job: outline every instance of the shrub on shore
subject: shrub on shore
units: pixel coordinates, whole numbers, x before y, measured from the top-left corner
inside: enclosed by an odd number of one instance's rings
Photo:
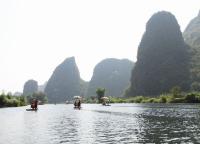
[[[200,93],[194,92],[192,93],[188,93],[185,97],[185,102],[190,103],[200,103]]]
[[[181,93],[179,92],[177,93],[176,89],[171,93],[167,94],[163,94],[159,96],[155,97],[145,97],[143,96],[129,97],[123,98],[125,97],[109,97],[110,104],[111,103],[200,103],[200,92]],[[83,102],[87,103],[96,103],[99,101],[95,98],[87,98],[86,101]]]
[[[13,96],[10,94],[4,94],[4,93],[0,95],[0,107],[14,107],[23,106],[27,105],[26,98],[23,96]]]
[[[31,103],[33,99],[37,99],[40,103],[41,104],[46,104],[48,102],[47,95],[45,93],[41,92],[36,92],[31,95],[28,95],[27,97],[28,103]]]

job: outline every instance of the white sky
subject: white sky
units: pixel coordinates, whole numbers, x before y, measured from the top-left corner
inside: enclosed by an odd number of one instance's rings
[[[146,23],[152,14],[158,11],[165,10],[172,12],[176,17],[183,31],[190,20],[198,14],[200,4],[200,0],[0,0],[0,68],[0,90],[15,92],[23,90],[24,82],[30,79],[35,79],[41,84],[48,80],[56,66],[60,64],[64,59],[71,56],[75,56],[76,60],[81,76],[85,80],[90,80],[95,65],[102,60],[106,58],[127,58],[133,61],[136,61],[137,48],[144,32]]]

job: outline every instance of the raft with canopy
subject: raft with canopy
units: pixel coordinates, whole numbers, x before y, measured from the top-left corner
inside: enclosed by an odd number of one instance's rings
[[[74,108],[76,109],[80,109],[81,107],[81,103],[82,97],[80,96],[74,96]]]
[[[101,97],[102,103],[102,105],[106,106],[110,106],[109,102],[109,98],[104,96],[105,97]]]

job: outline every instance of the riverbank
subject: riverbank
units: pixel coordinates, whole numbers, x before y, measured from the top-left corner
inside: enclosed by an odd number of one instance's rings
[[[110,103],[200,103],[200,93],[198,92],[191,92],[189,93],[181,93],[163,94],[162,95],[155,97],[151,97],[141,96],[129,97],[123,98],[125,97],[113,97],[109,96],[109,99]],[[98,103],[98,100],[96,98],[92,97],[91,98],[87,98],[83,101],[86,103]]]
[[[27,102],[25,97],[23,96],[13,96],[9,94],[1,94],[0,97],[0,108],[5,107],[16,107],[23,106],[27,105]]]
[[[31,103],[33,99],[37,99],[39,102],[39,104],[46,104],[48,101],[46,94],[42,92],[36,92],[30,95],[25,96],[21,95],[22,96],[16,96],[9,93],[5,94],[5,93],[0,94],[0,108],[5,107],[14,107],[25,106]]]

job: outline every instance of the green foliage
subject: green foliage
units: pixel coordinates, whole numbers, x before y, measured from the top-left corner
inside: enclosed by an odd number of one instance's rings
[[[136,96],[138,97],[134,97],[136,98],[134,99],[136,103],[141,103],[144,99],[144,97],[142,96]]]
[[[183,98],[176,98],[172,97],[172,98],[168,100],[168,103],[185,103],[185,99]]]
[[[1,96],[0,94],[0,107],[4,107],[4,106],[6,102],[6,97],[3,93]]]
[[[19,102],[16,98],[12,98],[10,99],[6,99],[6,106],[9,107],[16,107],[20,106],[20,100]]]
[[[140,44],[138,48],[137,61],[133,70],[131,80],[131,85],[127,93],[130,96],[144,95],[145,96],[157,96],[163,93],[167,93],[173,86],[179,86],[185,91],[189,89],[189,59],[188,46],[184,42],[181,31],[176,19],[172,14],[168,12],[163,11],[157,13],[153,15],[147,23],[145,32],[143,36]]]
[[[98,101],[96,97],[92,96],[93,97],[88,97],[84,98],[84,103],[98,103]]]
[[[200,91],[200,82],[196,82],[196,81],[192,83],[191,86],[191,90],[194,91]]]
[[[29,103],[31,103],[33,99],[37,99],[40,103],[40,104],[44,104],[48,102],[46,94],[42,92],[36,92],[31,95],[27,97]]]
[[[109,97],[110,103],[200,103],[200,92],[193,92],[191,93],[178,93],[178,97],[177,98],[177,93],[173,94],[171,93],[167,94],[163,94],[157,97],[148,97],[142,96],[130,97],[124,98],[126,97]],[[86,103],[96,103],[98,102],[97,98],[94,98],[93,96],[93,100],[91,99],[92,97],[88,98],[87,97]],[[177,88],[173,88],[175,89],[175,92],[177,92]]]
[[[0,97],[0,107],[14,107],[23,106],[27,105],[26,100],[26,98],[22,96],[12,96],[9,94],[1,94]]]
[[[174,98],[182,97],[181,96],[181,88],[178,86],[173,87],[170,91],[170,92]]]
[[[185,100],[186,98],[186,101],[190,103],[191,102],[192,103],[196,101],[196,97],[194,93],[192,93],[187,95],[186,94]]]
[[[185,97],[185,102],[190,103],[200,103],[200,93],[188,93]]]
[[[160,98],[160,103],[166,103],[167,101],[167,97],[163,95],[161,95]]]
[[[101,102],[101,98],[104,97],[105,93],[105,88],[97,88],[96,92],[99,103]]]
[[[109,97],[109,99],[110,101],[108,102],[113,103],[126,103],[126,100],[124,98],[114,97]]]
[[[25,96],[21,96],[19,97],[20,105],[21,106],[23,106],[27,105],[27,98]]]

